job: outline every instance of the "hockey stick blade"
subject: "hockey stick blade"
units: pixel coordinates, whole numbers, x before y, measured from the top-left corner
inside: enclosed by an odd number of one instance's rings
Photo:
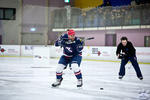
[[[89,37],[91,38],[87,38],[84,40],[91,40],[95,38],[93,37]]]

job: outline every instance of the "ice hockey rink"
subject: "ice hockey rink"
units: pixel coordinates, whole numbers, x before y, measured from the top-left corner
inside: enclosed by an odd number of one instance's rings
[[[140,67],[142,71],[144,77],[144,81],[141,81],[136,77],[135,72],[133,68],[129,62],[126,66],[126,76],[121,80],[118,79],[118,74],[120,63],[118,62],[112,62],[92,61],[85,61],[84,59],[81,65],[81,68],[83,76],[83,87],[79,89],[79,88],[76,87],[76,81],[77,81],[72,71],[68,68],[65,70],[63,75],[64,79],[61,86],[57,88],[52,88],[51,85],[55,80],[55,70],[57,65],[58,59],[50,59],[48,64],[35,64],[35,62],[32,58],[14,57],[0,57],[0,100],[61,100],[79,100],[77,99],[84,100],[150,100],[149,96],[150,96],[149,92],[150,88],[150,71],[149,69],[150,65],[148,64],[140,64]],[[139,92],[147,93],[145,98],[145,94],[141,94]]]

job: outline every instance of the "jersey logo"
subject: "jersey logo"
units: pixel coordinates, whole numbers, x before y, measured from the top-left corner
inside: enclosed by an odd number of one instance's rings
[[[69,47],[64,47],[70,52],[72,52],[71,48]]]

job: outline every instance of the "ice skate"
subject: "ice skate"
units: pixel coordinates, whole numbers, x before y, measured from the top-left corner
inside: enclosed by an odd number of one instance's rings
[[[137,77],[141,80],[143,80],[143,77]]]
[[[78,79],[77,82],[77,87],[82,87],[83,84],[82,79]]]
[[[124,77],[120,75],[119,76],[118,78],[121,79]]]
[[[52,84],[52,87],[56,87],[60,86],[63,79],[63,78],[59,79],[56,79],[56,82]]]

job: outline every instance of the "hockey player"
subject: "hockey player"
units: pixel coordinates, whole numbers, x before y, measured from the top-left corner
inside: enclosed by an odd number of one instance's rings
[[[128,62],[129,60],[131,62],[136,72],[137,77],[141,80],[143,79],[143,77],[137,61],[136,52],[136,51],[131,42],[129,41],[128,41],[127,37],[122,37],[121,40],[121,42],[118,46],[116,51],[116,55],[119,56],[117,57],[121,59],[121,64],[119,74],[119,79],[122,79],[125,74],[125,66]]]
[[[75,75],[77,79],[77,87],[82,87],[83,84],[82,79],[82,75],[81,71],[79,67],[80,67],[80,65],[82,58],[82,51],[84,42],[80,40],[80,39],[75,36],[75,31],[71,29],[69,30],[67,30],[67,34],[65,34],[58,39],[55,44],[55,46],[59,46],[63,47],[63,54],[60,59],[58,63],[58,65],[56,69],[56,82],[52,84],[52,87],[56,87],[60,85],[61,85],[61,83],[63,79],[62,75],[63,71],[67,66],[67,65],[71,65],[70,66]]]

